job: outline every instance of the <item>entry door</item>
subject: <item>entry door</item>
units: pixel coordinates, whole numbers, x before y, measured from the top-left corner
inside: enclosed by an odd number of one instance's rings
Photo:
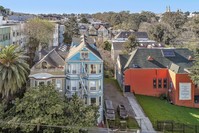
[[[125,85],[125,92],[130,92],[130,85]]]

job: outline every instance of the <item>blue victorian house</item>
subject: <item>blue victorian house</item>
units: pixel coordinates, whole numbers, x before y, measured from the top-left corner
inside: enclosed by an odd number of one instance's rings
[[[40,84],[46,84],[51,83],[55,84],[55,88],[69,98],[76,94],[81,98],[82,98],[86,105],[90,105],[94,104],[99,106],[99,110],[100,116],[97,121],[99,123],[103,121],[103,61],[100,54],[97,49],[95,45],[87,44],[87,36],[81,36],[81,44],[72,46],[68,51],[66,47],[58,47],[48,52],[43,50],[40,54],[40,58],[36,64],[31,68],[31,74],[29,75],[31,86],[36,86]]]

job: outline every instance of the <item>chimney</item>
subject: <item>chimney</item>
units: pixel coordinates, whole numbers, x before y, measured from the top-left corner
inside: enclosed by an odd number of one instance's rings
[[[148,56],[147,60],[149,61],[153,61],[154,59],[150,56]]]
[[[189,55],[188,60],[193,61],[194,59],[191,55],[190,57]]]

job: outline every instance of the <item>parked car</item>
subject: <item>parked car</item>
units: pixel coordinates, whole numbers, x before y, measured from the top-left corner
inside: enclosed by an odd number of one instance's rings
[[[115,120],[115,111],[113,107],[112,101],[110,100],[105,100],[105,115],[106,119],[111,120]]]
[[[120,104],[120,106],[119,104],[117,109],[120,117],[121,118],[126,119],[128,116],[128,114],[125,108],[125,106]]]

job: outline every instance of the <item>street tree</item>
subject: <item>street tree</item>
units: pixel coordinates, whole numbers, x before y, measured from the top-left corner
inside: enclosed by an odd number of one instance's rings
[[[22,86],[26,83],[28,74],[29,72],[29,66],[26,62],[27,56],[25,56],[25,53],[19,46],[15,45],[8,45],[10,46],[3,47],[1,48],[0,53],[0,92],[3,98],[7,100],[14,94],[21,89]]]

